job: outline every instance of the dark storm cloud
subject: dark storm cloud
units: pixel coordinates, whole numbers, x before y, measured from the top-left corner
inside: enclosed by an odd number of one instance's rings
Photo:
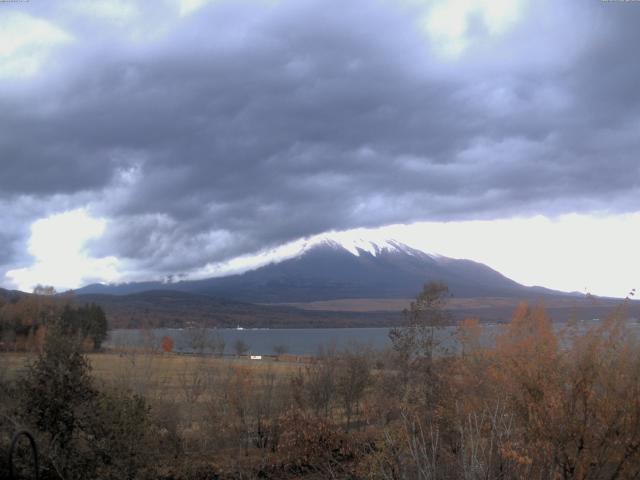
[[[14,261],[20,252],[20,248],[16,244],[25,237],[26,232],[7,232],[5,231],[0,233],[0,245],[2,245],[2,249],[0,251],[0,265],[6,265]]]
[[[456,59],[443,59],[416,19],[421,9],[396,2],[303,0],[278,2],[218,1],[178,21],[168,2],[164,17],[142,17],[161,33],[140,39],[126,36],[132,25],[91,24],[52,8],[46,13],[78,38],[56,55],[56,64],[31,83],[10,85],[11,95],[0,95],[2,169],[0,199],[26,195],[46,201],[53,195],[90,195],[90,210],[111,220],[106,235],[91,247],[94,254],[128,258],[141,275],[175,273],[326,230],[425,220],[496,218],[518,214],[554,214],[596,210],[625,211],[638,209],[640,122],[639,66],[633,49],[640,40],[640,6],[607,2],[540,2],[530,6],[512,31],[494,38],[475,16],[469,27],[475,43]]]

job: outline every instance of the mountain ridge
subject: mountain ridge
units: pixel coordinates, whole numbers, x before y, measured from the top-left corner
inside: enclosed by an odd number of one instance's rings
[[[536,295],[573,295],[540,287],[527,287],[512,280],[486,265],[468,259],[456,259],[427,253],[393,240],[380,243],[360,239],[347,245],[329,238],[306,246],[296,255],[239,274],[178,282],[138,282],[113,285],[93,284],[76,290],[77,294],[102,294],[123,295],[153,290],[170,290],[209,295],[250,303],[274,303],[305,302],[352,298],[412,298],[419,292],[423,284],[430,281],[440,281],[446,283],[454,297],[511,297]]]

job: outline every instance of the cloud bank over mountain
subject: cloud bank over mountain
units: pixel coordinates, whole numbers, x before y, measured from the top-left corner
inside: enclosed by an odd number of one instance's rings
[[[640,42],[640,7],[632,2],[509,2],[510,8],[479,0],[464,10],[460,2],[355,0],[347,2],[317,0],[170,2],[101,1],[92,6],[73,1],[2,4],[4,32],[30,28],[30,37],[14,36],[0,52],[0,221],[0,274],[32,264],[29,241],[33,221],[78,208],[105,222],[104,233],[84,246],[91,257],[116,259],[129,279],[177,274],[322,232],[397,223],[506,218],[539,214],[551,217],[567,213],[621,213],[638,211],[640,131],[640,69],[635,48]]]

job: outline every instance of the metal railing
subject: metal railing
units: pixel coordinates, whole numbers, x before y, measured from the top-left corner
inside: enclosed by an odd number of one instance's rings
[[[19,480],[16,476],[14,462],[14,455],[21,437],[26,437],[29,443],[33,458],[33,472],[34,476],[32,478],[35,480],[39,480],[39,462],[37,445],[33,436],[27,430],[23,430],[16,433],[13,437],[9,451],[8,461],[9,465],[9,473],[10,475],[9,480]]]

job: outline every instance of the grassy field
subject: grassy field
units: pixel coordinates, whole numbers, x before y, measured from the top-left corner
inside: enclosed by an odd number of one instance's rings
[[[241,369],[256,378],[271,377],[277,380],[284,380],[304,367],[299,363],[279,361],[269,357],[262,360],[251,360],[245,357],[240,358],[228,357],[220,358],[209,356],[186,355],[129,351],[125,352],[92,353],[87,355],[95,380],[101,384],[126,388],[149,397],[176,400],[192,398],[197,395],[196,389],[206,392],[211,383],[228,373]],[[0,369],[5,378],[15,378],[26,371],[28,364],[38,357],[32,353],[1,353],[0,358]]]
[[[121,394],[123,389],[143,396],[150,408],[150,415],[156,425],[160,425],[166,448],[178,449],[185,458],[198,459],[222,469],[231,471],[238,468],[238,457],[249,463],[256,456],[265,456],[269,451],[255,447],[256,435],[252,430],[256,422],[266,425],[283,414],[291,403],[289,392],[292,378],[305,371],[305,364],[267,358],[262,360],[228,357],[219,357],[136,351],[112,352],[86,354],[96,388],[101,391]],[[29,364],[38,358],[35,353],[0,353],[0,379],[17,379],[26,373]],[[203,452],[207,452],[206,460],[198,456]],[[246,450],[249,457],[240,455]]]

